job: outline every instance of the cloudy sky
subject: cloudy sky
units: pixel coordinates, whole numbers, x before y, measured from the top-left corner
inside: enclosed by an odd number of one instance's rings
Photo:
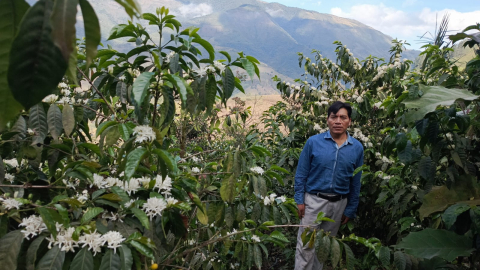
[[[450,20],[449,29],[454,33],[462,30],[467,26],[480,22],[480,0],[386,0],[382,1],[376,0],[293,0],[263,0],[267,2],[277,2],[282,4],[339,16],[349,18],[355,19],[387,34],[394,38],[406,40],[411,44],[411,48],[419,49],[422,45],[419,41],[419,37],[428,31],[432,33],[435,31],[436,18],[441,21],[443,14],[450,13]]]

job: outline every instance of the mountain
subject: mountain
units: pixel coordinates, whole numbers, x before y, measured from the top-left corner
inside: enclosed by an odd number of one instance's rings
[[[348,46],[354,55],[360,59],[372,55],[388,59],[392,38],[371,27],[354,20],[283,5],[276,3],[269,3],[258,0],[137,0],[142,7],[142,12],[154,13],[157,7],[166,6],[182,22],[183,27],[194,26],[200,27],[199,34],[211,43],[218,50],[223,50],[233,53],[241,51],[248,55],[254,56],[262,63],[261,74],[262,80],[249,81],[246,90],[249,94],[267,94],[276,93],[274,85],[270,79],[272,74],[277,75],[283,79],[297,78],[303,73],[298,64],[298,57],[297,52],[302,52],[308,56],[313,49],[320,50],[324,56],[334,59],[336,46],[332,43],[337,40]],[[96,0],[91,2],[100,20],[104,44],[110,30],[114,25],[127,22],[129,18],[119,5],[112,1]],[[121,40],[110,42],[117,50],[124,51],[130,49],[132,45]],[[405,58],[413,60],[418,56],[419,51],[409,50],[404,53]],[[78,34],[83,33],[82,25],[78,23]],[[154,26],[149,26],[151,30],[155,31]]]

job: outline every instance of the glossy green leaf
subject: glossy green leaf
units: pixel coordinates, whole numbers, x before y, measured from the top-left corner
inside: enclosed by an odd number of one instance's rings
[[[409,123],[423,118],[427,113],[435,111],[436,108],[441,105],[444,106],[449,106],[455,103],[455,101],[459,99],[468,100],[473,100],[478,99],[479,96],[472,93],[467,90],[463,89],[451,88],[447,88],[440,86],[426,86],[421,84],[419,89],[423,92],[423,96],[417,99],[413,100],[403,101],[407,109],[413,109],[406,114],[406,119]]]
[[[132,96],[134,103],[135,101],[135,106],[140,106],[142,105],[144,100],[148,93],[148,90],[150,86],[150,81],[152,77],[155,74],[152,72],[143,72],[135,81],[133,85]]]
[[[193,94],[193,90],[191,88],[185,81],[183,78],[173,74],[168,74],[164,76],[173,84],[174,84],[180,96],[182,102],[182,106],[184,107],[186,106],[187,98],[187,92],[191,94]]]
[[[80,250],[75,256],[71,264],[70,269],[71,270],[90,270],[94,269],[94,264],[92,252],[88,250],[88,246]]]
[[[148,152],[146,149],[142,148],[137,148],[128,154],[125,169],[125,179],[128,180],[133,176],[138,167],[140,163],[147,154]]]
[[[114,252],[112,249],[108,249],[108,250],[103,257],[100,265],[99,270],[117,270],[121,269],[121,261],[119,255],[115,253]]]
[[[235,88],[235,77],[231,69],[227,66],[222,77],[223,87],[225,99],[228,100],[232,95]]]
[[[66,136],[70,136],[70,135],[73,131],[75,127],[75,120],[73,108],[68,104],[65,104],[63,108],[62,117],[62,122],[64,131]]]
[[[0,77],[0,96],[2,97],[0,100],[0,131],[2,131],[6,124],[15,118],[22,109],[22,105],[17,101],[15,99],[8,85],[7,74],[9,66],[9,61],[10,49],[19,25],[22,18],[30,6],[23,0],[2,0],[0,3]]]
[[[406,259],[404,254],[400,251],[396,251],[394,254],[394,263],[397,270],[405,270],[406,266]]]
[[[137,241],[134,240],[130,242],[130,243],[136,250],[145,256],[149,258],[154,259],[154,257],[153,250],[145,245]]]
[[[143,210],[134,207],[130,209],[132,212],[146,229],[149,229],[150,225],[150,221],[148,217]]]
[[[379,248],[378,255],[377,255],[380,261],[384,267],[388,267],[390,264],[390,258],[391,256],[390,251],[388,247],[383,246]]]
[[[400,242],[395,248],[402,249],[407,253],[419,258],[430,259],[434,257],[439,257],[451,262],[459,256],[469,256],[474,249],[473,246],[473,242],[469,237],[460,235],[450,231],[442,230],[437,230],[428,228],[418,232],[412,232],[400,241]]]
[[[456,221],[458,216],[464,212],[465,212],[471,209],[471,206],[465,204],[459,203],[451,206],[443,213],[442,218],[445,223],[445,228],[450,229]]]
[[[37,258],[37,252],[40,246],[43,242],[45,238],[45,236],[44,235],[40,235],[32,242],[28,248],[25,260],[26,260],[26,269],[29,270],[33,270],[35,269],[35,265]]]
[[[35,133],[35,134],[32,139],[32,144],[43,143],[44,140],[47,135],[47,126],[48,128],[47,120],[47,116],[43,107],[42,103],[38,103],[40,104],[35,105],[30,108],[28,125]]]
[[[339,242],[334,238],[332,238],[331,241],[331,262],[333,267],[335,268],[338,264],[340,260],[341,256],[341,250]]]
[[[63,127],[62,120],[62,113],[59,108],[56,104],[51,104],[47,113],[48,130],[54,139],[54,140],[58,140],[62,132]]]
[[[133,258],[132,253],[130,249],[127,245],[123,244],[118,248],[119,254],[120,252],[121,270],[131,270],[132,268],[133,262]]]
[[[12,49],[10,53],[10,65],[8,71],[8,81],[14,97],[18,101],[27,109],[38,103],[46,96],[51,94],[61,80],[67,68],[67,61],[63,58],[62,53],[58,47],[54,45],[51,35],[52,29],[50,20],[53,4],[52,0],[40,0],[28,10],[21,24],[18,34],[12,44]]]
[[[241,58],[240,60],[244,69],[245,69],[250,77],[250,78],[252,81],[255,75],[255,68],[254,64],[247,59],[245,58]]]
[[[346,266],[347,270],[354,270],[355,268],[355,258],[353,252],[349,246],[347,244],[343,243],[344,251],[345,249],[346,261]]]
[[[207,112],[210,112],[213,108],[214,103],[215,105],[216,100],[217,88],[217,84],[216,80],[214,76],[210,74],[209,76],[208,74],[208,78],[205,89],[206,89],[205,103],[206,109],[207,107]]]
[[[65,251],[61,251],[57,244],[51,249],[42,257],[37,265],[36,270],[62,270],[64,261],[65,261]]]
[[[64,58],[67,63],[70,59],[70,55],[73,51],[74,47],[74,43],[76,36],[76,29],[75,29],[78,0],[55,0],[51,17],[52,24],[53,28],[52,33],[52,38],[55,44],[61,51]]]
[[[158,157],[162,159],[165,163],[170,171],[174,173],[178,170],[177,168],[177,164],[174,159],[174,158],[169,152],[162,149],[156,149],[152,151],[159,156]]]
[[[99,207],[88,208],[87,210],[83,215],[81,219],[81,223],[82,225],[87,223],[98,215],[104,212],[104,209]]]
[[[84,24],[86,44],[86,57],[87,63],[86,68],[91,64],[97,53],[97,48],[100,43],[101,39],[101,33],[99,21],[97,16],[93,8],[90,3],[86,0],[80,0],[79,2],[81,7]]]
[[[253,249],[255,265],[259,268],[257,269],[261,269],[262,265],[262,253],[258,244],[255,244]]]
[[[208,53],[209,54],[209,58],[212,62],[215,58],[215,52],[213,46],[207,41],[200,38],[195,38],[191,41],[194,43],[200,44]]]
[[[326,262],[326,259],[327,261],[329,254],[330,256],[331,244],[330,237],[326,236],[323,236],[319,242],[319,247],[317,251],[317,257],[320,262]]]
[[[137,1],[135,0],[115,0],[115,2],[116,2],[123,6],[125,10],[132,20],[133,16],[138,17],[141,15],[141,7]]]
[[[57,236],[56,222],[61,223],[63,223],[61,217],[58,213],[58,212],[53,209],[44,207],[38,207],[37,210],[50,233],[55,237]]]
[[[17,258],[19,254],[24,237],[20,230],[15,230],[17,231],[12,231],[0,238],[0,264],[3,269],[17,269]]]

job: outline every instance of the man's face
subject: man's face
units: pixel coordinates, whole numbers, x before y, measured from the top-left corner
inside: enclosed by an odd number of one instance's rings
[[[330,130],[331,134],[340,135],[345,133],[351,122],[351,119],[349,118],[347,110],[345,108],[341,108],[336,114],[332,113],[329,116],[327,122],[328,126]]]

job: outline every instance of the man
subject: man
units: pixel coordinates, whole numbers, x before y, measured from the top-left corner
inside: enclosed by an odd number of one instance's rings
[[[332,237],[336,235],[341,224],[346,224],[349,220],[354,218],[359,200],[360,183],[361,173],[353,174],[354,170],[363,165],[364,150],[362,144],[348,134],[347,129],[350,125],[352,109],[349,104],[338,101],[329,106],[327,123],[330,131],[313,136],[308,139],[300,156],[295,177],[295,194],[294,198],[297,203],[301,225],[313,225],[319,212],[323,212],[327,216],[336,222],[324,222],[316,228],[331,232]],[[301,238],[304,228],[300,228],[298,233],[295,262],[295,270],[323,269],[323,264],[318,261],[314,249],[303,245]]]

